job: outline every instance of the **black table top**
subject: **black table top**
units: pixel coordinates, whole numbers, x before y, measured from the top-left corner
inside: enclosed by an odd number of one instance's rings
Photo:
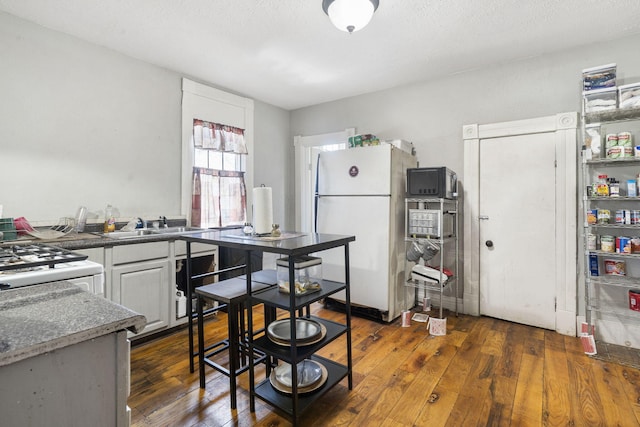
[[[184,241],[211,244],[219,246],[246,250],[275,253],[291,256],[296,256],[325,250],[345,245],[355,240],[355,236],[313,233],[285,232],[279,237],[246,235],[240,230],[206,230],[201,232],[185,234],[179,238]]]

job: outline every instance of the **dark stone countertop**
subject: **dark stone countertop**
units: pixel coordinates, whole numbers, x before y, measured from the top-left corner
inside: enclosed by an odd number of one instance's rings
[[[102,236],[97,233],[71,233],[63,237],[56,239],[49,239],[45,240],[27,237],[21,237],[16,240],[8,241],[4,242],[1,246],[9,246],[27,244],[45,244],[70,250],[74,250],[125,245],[161,241],[171,241],[180,239],[180,234],[154,234],[132,237],[124,239],[116,239]]]
[[[134,332],[140,332],[146,326],[146,317],[101,297],[90,293],[68,282],[55,282],[0,291],[0,366],[8,365],[12,363],[118,331],[128,329]]]

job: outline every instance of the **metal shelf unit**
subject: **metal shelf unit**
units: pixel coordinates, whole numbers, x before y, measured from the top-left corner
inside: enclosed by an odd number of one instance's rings
[[[439,260],[440,277],[439,284],[432,284],[425,281],[413,280],[411,276],[412,267],[416,264],[410,261],[405,257],[405,286],[416,288],[416,297],[419,290],[436,293],[439,298],[439,317],[443,318],[443,294],[445,289],[454,288],[455,312],[458,316],[459,249],[459,233],[458,229],[459,217],[459,199],[453,199],[422,197],[405,198],[405,253],[413,243],[423,244],[427,243],[437,246],[439,250],[436,256]],[[410,210],[421,209],[436,210],[441,235],[436,236],[425,233],[413,233],[410,229]],[[445,215],[450,215],[453,225],[450,235],[444,236],[445,220]],[[448,278],[445,284],[441,285],[446,276],[444,268],[450,268],[454,275]],[[446,260],[451,251],[453,245],[454,260]]]
[[[608,332],[613,339],[601,336],[599,340],[613,344],[636,348],[640,348],[640,335],[635,335],[629,331],[638,329],[640,325],[640,313],[631,310],[628,305],[627,291],[635,288],[640,290],[640,277],[636,271],[640,271],[640,253],[614,253],[589,246],[589,238],[591,234],[599,235],[608,234],[616,236],[634,235],[640,237],[640,224],[627,224],[615,223],[615,209],[640,209],[640,197],[623,195],[617,196],[600,196],[587,193],[587,189],[594,181],[598,174],[607,173],[614,173],[629,179],[635,178],[640,171],[640,157],[605,158],[604,141],[605,130],[614,132],[630,122],[638,122],[632,126],[634,130],[640,129],[640,108],[591,113],[582,112],[582,131],[586,141],[586,125],[595,126],[600,125],[600,135],[602,143],[602,158],[582,158],[582,182],[584,262],[585,319],[588,324],[595,324],[597,332],[606,329],[613,332]],[[621,276],[606,274],[602,266],[605,258],[614,260],[625,261],[627,275]],[[588,224],[588,211],[597,208],[611,210],[610,224]],[[591,275],[591,261],[594,256],[598,264],[598,275]],[[640,139],[640,133],[636,131],[634,136]],[[601,328],[597,325],[601,322],[606,328]]]

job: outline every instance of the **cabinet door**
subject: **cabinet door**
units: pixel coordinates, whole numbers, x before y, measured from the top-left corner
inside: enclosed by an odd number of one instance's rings
[[[170,309],[169,302],[169,261],[165,259],[112,267],[112,300],[146,317],[147,324],[143,332],[145,334],[168,326]]]

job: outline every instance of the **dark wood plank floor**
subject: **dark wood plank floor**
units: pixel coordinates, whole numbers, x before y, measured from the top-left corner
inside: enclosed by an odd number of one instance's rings
[[[577,338],[560,335],[554,332],[488,318],[449,314],[447,318],[447,336],[429,337],[425,324],[413,322],[410,328],[402,328],[399,322],[382,324],[355,317],[352,323],[354,374],[354,388],[349,392],[346,379],[307,411],[301,419],[301,426],[614,426],[640,426],[640,370],[586,357]],[[206,391],[199,388],[198,373],[189,373],[186,329],[171,335],[136,346],[132,349],[131,370],[132,382],[130,400],[133,426],[290,426],[290,422],[257,398],[255,413],[249,412],[247,372],[239,378],[238,410],[230,410],[228,378],[207,367]],[[215,340],[226,335],[226,314],[221,313],[206,323],[207,339]],[[338,340],[324,349],[321,354],[342,362],[347,359],[343,340]],[[315,305],[312,310],[325,317],[341,321],[345,315]],[[256,375],[265,376],[263,369]]]

